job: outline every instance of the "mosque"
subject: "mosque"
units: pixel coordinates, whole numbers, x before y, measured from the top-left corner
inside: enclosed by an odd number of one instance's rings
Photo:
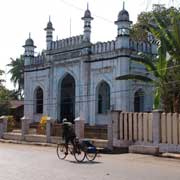
[[[143,75],[147,74],[145,67],[132,61],[134,57],[138,58],[138,52],[143,52],[151,54],[156,54],[156,46],[149,42],[135,41],[131,38],[130,33],[132,22],[130,20],[128,11],[124,7],[119,13],[114,25],[117,29],[117,35],[114,40],[106,42],[98,42],[94,44],[91,41],[91,22],[93,18],[89,9],[85,10],[84,16],[81,18],[84,23],[84,27],[82,35],[54,41],[53,36],[54,27],[50,19],[45,29],[46,33],[46,49],[39,55],[35,56],[34,51],[36,47],[30,36],[26,41],[24,47],[25,50],[24,55],[24,115],[32,120],[30,122],[38,122],[43,115],[48,115],[58,122],[61,122],[63,118],[67,118],[68,120],[73,122],[75,118],[81,115],[89,125],[103,125],[108,123],[108,112],[112,110],[116,110],[137,112],[152,111],[153,98],[152,93],[153,87],[146,83],[139,82],[135,80],[116,80],[118,76],[134,73]]]

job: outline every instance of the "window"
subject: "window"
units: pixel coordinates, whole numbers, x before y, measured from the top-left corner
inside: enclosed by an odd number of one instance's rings
[[[144,92],[140,89],[137,91],[136,92],[134,95],[134,112],[143,112],[144,110]]]
[[[39,86],[36,90],[35,96],[36,108],[36,113],[41,114],[43,113],[43,91]]]
[[[98,106],[98,113],[100,114],[107,113],[107,112],[110,108],[110,89],[109,85],[105,82],[104,82],[100,83],[100,84],[98,88],[98,102],[97,100]]]
[[[119,27],[118,33],[119,31],[119,35],[129,35],[129,29],[124,27],[120,28]]]

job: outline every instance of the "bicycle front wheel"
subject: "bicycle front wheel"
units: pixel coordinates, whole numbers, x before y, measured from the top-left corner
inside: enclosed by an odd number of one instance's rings
[[[76,150],[78,151],[74,153],[74,156],[77,162],[82,162],[85,158],[86,155],[84,151],[80,149],[78,150]]]
[[[63,160],[64,159],[65,159],[67,155],[66,152],[65,154],[66,150],[65,144],[58,144],[57,147],[56,151],[57,153],[58,158]]]

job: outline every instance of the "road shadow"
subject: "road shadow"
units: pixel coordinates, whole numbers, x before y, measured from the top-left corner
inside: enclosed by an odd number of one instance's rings
[[[128,153],[128,148],[126,147],[123,147],[119,148],[112,148],[114,149],[105,148],[99,149],[98,152],[100,154],[112,154],[110,155],[117,154],[123,154]]]
[[[97,164],[101,164],[102,162],[98,161],[94,160],[96,161],[89,161],[85,160],[81,162],[77,162],[76,160],[71,160],[65,159],[65,161],[75,164],[89,165]]]

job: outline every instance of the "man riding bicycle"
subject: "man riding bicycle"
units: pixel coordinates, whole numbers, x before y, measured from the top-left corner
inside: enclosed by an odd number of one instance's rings
[[[70,141],[73,146],[75,149],[75,142],[76,136],[73,126],[74,125],[65,118],[63,119],[63,123],[62,126],[63,130],[62,137],[64,141],[65,139],[65,143],[66,151],[65,153],[67,156],[68,152],[68,145]]]

